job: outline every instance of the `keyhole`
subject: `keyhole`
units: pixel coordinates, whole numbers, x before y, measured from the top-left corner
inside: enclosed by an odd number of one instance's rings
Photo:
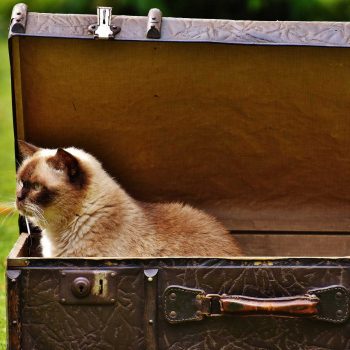
[[[101,278],[99,281],[99,294],[103,294],[103,281]]]
[[[103,24],[106,24],[105,18],[106,16],[106,10],[104,10],[103,13]]]
[[[89,280],[85,277],[78,277],[74,279],[74,280],[71,287],[74,295],[79,298],[82,298],[86,296],[90,293],[91,288],[91,284]]]

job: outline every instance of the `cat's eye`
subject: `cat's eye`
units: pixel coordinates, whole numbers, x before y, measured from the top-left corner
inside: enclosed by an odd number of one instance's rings
[[[30,189],[34,189],[32,190],[38,191],[42,189],[42,185],[41,184],[36,182],[32,183],[30,181],[26,181],[18,180],[17,182],[19,186],[25,189],[29,190]]]
[[[29,189],[31,187],[31,183],[28,181],[20,181],[21,184],[23,188]]]
[[[37,191],[41,190],[42,186],[41,184],[34,182],[36,183],[34,183],[30,186],[36,191]]]

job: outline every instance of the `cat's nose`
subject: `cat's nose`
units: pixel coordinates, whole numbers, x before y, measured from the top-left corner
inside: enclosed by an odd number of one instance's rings
[[[23,200],[24,200],[25,197],[20,195],[21,196],[17,196],[17,201],[19,201],[19,202]]]
[[[21,202],[20,201],[24,200],[26,196],[24,192],[23,191],[19,191],[19,193],[18,191],[16,195],[17,201]]]

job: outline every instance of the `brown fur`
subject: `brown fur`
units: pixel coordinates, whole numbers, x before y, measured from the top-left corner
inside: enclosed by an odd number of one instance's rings
[[[241,253],[232,235],[216,220],[202,211],[180,203],[159,203],[155,204],[138,202],[129,196],[102,168],[97,160],[83,151],[72,148],[53,150],[42,150],[30,145],[26,145],[24,151],[26,158],[18,171],[17,205],[20,212],[29,217],[31,221],[42,229],[43,238],[42,243],[44,256],[108,256],[131,257],[176,256],[237,256]]]

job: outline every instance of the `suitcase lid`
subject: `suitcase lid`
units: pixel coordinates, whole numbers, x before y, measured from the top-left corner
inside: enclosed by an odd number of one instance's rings
[[[96,15],[70,15],[30,13],[22,3],[14,8],[9,40],[12,71],[15,136],[43,147],[76,146],[94,154],[129,193],[137,199],[147,201],[184,201],[204,209],[218,217],[228,228],[236,230],[313,231],[348,231],[350,226],[350,75],[350,23],[311,22],[268,22],[162,18],[159,39],[147,39],[148,23],[154,17],[112,16],[112,24],[121,29],[113,40],[94,40],[88,29],[98,21]]]

